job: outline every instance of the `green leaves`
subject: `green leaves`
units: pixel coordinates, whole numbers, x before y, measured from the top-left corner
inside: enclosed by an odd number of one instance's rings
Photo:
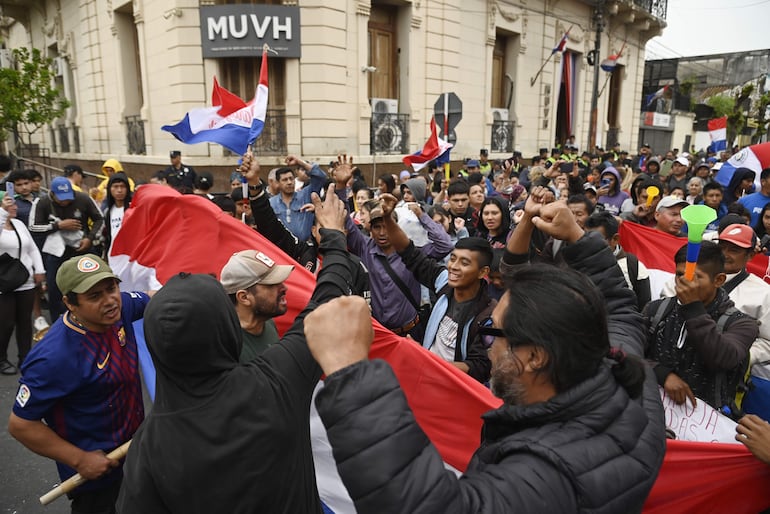
[[[10,68],[0,68],[0,137],[7,138],[9,132],[21,124],[25,125],[26,131],[31,134],[43,126],[62,116],[71,103],[62,96],[62,92],[55,84],[55,76],[53,68],[53,60],[42,55],[39,49],[18,48],[13,50],[14,65]]]

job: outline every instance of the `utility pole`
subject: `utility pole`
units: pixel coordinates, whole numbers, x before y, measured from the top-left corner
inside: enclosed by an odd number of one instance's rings
[[[597,4],[594,13],[593,19],[596,31],[594,53],[594,74],[591,107],[591,112],[588,143],[586,148],[589,152],[593,152],[596,145],[597,139],[598,112],[599,80],[599,74],[601,58],[600,54],[601,44],[601,36],[604,26],[604,0],[600,0]]]

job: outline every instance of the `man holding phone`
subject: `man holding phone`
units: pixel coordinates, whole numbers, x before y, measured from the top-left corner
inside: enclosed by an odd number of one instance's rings
[[[31,233],[45,235],[46,239],[42,249],[49,295],[49,307],[52,322],[66,311],[60,291],[56,284],[56,275],[62,263],[74,256],[87,254],[92,247],[92,243],[101,232],[103,225],[103,216],[96,205],[86,193],[74,191],[71,182],[65,177],[59,176],[51,181],[49,194],[41,197],[30,214],[29,227]]]

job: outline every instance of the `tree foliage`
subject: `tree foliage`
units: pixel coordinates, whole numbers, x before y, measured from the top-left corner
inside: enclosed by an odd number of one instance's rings
[[[38,49],[17,48],[13,50],[13,66],[8,68],[0,68],[0,139],[5,140],[10,133],[22,128],[30,135],[45,125],[62,116],[71,103],[63,97],[61,90],[54,85],[53,59],[43,56]]]
[[[728,96],[718,95],[707,98],[706,104],[714,109],[715,113],[713,117],[718,118],[729,115],[734,110],[735,104],[735,98]]]

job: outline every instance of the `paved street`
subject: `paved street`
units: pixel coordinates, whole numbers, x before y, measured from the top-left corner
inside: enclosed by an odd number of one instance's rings
[[[7,433],[7,421],[17,392],[18,376],[0,376],[0,514],[10,513],[15,514],[64,514],[69,512],[69,501],[65,498],[58,499],[45,508],[40,504],[38,498],[59,483],[56,467],[53,461],[30,452]],[[14,364],[17,360],[15,337],[9,345],[9,358]]]

